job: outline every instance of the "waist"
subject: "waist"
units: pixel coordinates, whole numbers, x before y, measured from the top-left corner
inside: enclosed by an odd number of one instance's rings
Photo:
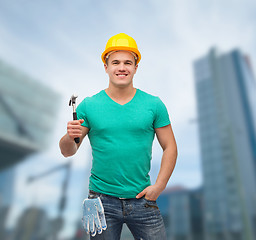
[[[93,191],[94,190],[89,190],[89,194],[88,198],[94,198],[102,196],[114,198],[123,200],[121,199],[130,199],[132,198],[127,198],[117,197],[101,193]]]

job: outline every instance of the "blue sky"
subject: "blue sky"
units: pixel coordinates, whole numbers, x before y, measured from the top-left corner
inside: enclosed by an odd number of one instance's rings
[[[200,154],[196,121],[190,121],[197,118],[196,109],[195,93],[192,64],[194,60],[208,52],[211,47],[216,46],[222,52],[227,52],[234,48],[239,48],[245,53],[250,55],[255,70],[256,52],[255,46],[256,38],[255,16],[256,2],[252,0],[202,1],[177,0],[139,1],[134,0],[117,2],[112,0],[106,1],[77,0],[73,1],[61,0],[52,1],[48,0],[40,0],[36,1],[22,0],[5,1],[0,0],[0,58],[20,69],[39,81],[49,86],[61,95],[61,102],[54,126],[51,143],[46,151],[33,156],[17,168],[16,200],[21,204],[15,204],[10,223],[19,215],[23,208],[33,203],[47,208],[52,216],[57,213],[55,209],[58,201],[59,186],[64,173],[60,172],[29,187],[25,185],[25,180],[32,172],[26,169],[33,169],[33,173],[37,173],[67,161],[60,154],[58,147],[58,141],[65,132],[66,124],[71,118],[71,110],[68,106],[69,97],[75,92],[79,95],[78,104],[85,96],[90,96],[108,86],[108,79],[103,67],[100,56],[104,49],[107,41],[112,35],[123,32],[135,38],[142,55],[142,59],[134,80],[134,86],[152,94],[160,97],[167,106],[178,145],[179,153],[177,164],[169,185],[184,185],[190,189],[201,185]],[[78,181],[86,193],[87,176],[90,166],[90,146],[86,139],[77,155],[73,157],[72,174],[69,195],[73,200],[69,202],[66,213],[69,217],[69,225],[63,234],[71,234],[74,221],[80,213],[80,200],[84,197],[83,192],[76,188]],[[159,145],[155,141],[153,150],[152,173],[152,182],[154,182],[160,164],[161,152]],[[57,196],[52,198],[44,197],[48,195]]]

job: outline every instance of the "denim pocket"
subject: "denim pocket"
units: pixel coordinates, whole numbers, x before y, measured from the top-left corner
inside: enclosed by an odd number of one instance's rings
[[[144,197],[145,202],[146,202],[144,206],[147,208],[152,208],[159,209],[157,204],[156,201],[149,200]]]

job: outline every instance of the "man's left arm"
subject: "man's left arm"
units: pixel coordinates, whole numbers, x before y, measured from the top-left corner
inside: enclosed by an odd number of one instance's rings
[[[177,147],[174,135],[172,129],[171,125],[170,124],[168,125],[163,127],[157,128],[155,130],[157,138],[163,150],[163,155],[162,157],[160,170],[155,184],[150,186],[146,188],[136,196],[136,198],[140,198],[144,196],[145,196],[146,199],[154,201],[157,199],[160,194],[165,188],[171,176],[175,166],[177,157]]]

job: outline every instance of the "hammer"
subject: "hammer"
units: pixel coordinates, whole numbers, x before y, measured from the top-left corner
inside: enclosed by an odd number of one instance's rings
[[[78,96],[74,94],[73,94],[70,99],[69,104],[70,107],[72,103],[73,111],[73,120],[77,120],[76,105],[76,99]],[[77,143],[78,143],[80,142],[80,138],[78,138],[80,137],[76,138],[73,140]]]

